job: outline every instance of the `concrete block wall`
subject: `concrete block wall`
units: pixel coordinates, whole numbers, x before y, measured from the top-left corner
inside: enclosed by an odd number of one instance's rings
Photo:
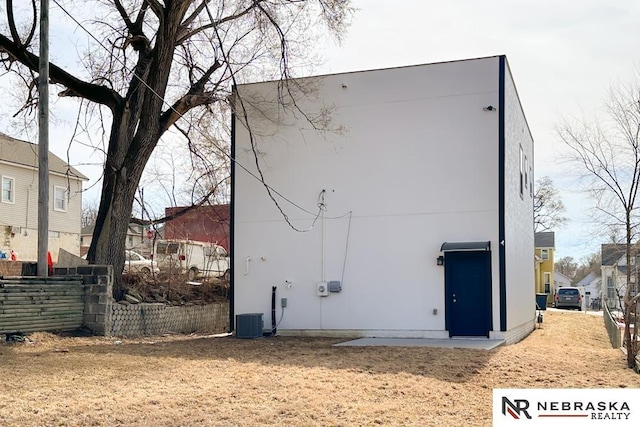
[[[64,268],[54,268],[54,275],[65,276],[81,276],[85,288],[84,305],[84,316],[83,325],[88,328],[94,333],[100,335],[109,335],[111,330],[113,297],[113,267],[109,265],[83,265],[83,266]]]
[[[216,303],[205,305],[179,306],[172,306],[156,303],[146,303],[126,305],[117,303],[112,305],[112,310],[110,335],[115,336],[135,337],[149,335],[158,335],[166,333],[219,333],[228,331],[229,319],[229,302],[224,303]]]
[[[61,276],[81,276],[85,288],[83,325],[97,335],[134,337],[149,335],[157,335],[165,333],[215,333],[228,331],[229,322],[229,302],[204,305],[180,306],[171,306],[155,303],[144,303],[127,305],[115,302],[113,298],[113,266],[84,265],[75,267],[63,268],[54,268],[54,275]]]

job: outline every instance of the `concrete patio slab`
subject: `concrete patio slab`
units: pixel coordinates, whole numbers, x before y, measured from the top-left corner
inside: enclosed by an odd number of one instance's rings
[[[467,338],[437,339],[407,338],[361,338],[335,344],[333,346],[377,346],[400,347],[427,347],[450,348],[462,348],[490,350],[504,344],[504,340],[491,339]]]

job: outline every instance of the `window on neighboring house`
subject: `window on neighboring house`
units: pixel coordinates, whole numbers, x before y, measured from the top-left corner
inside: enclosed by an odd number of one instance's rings
[[[547,249],[541,249],[541,259],[546,260],[550,259],[549,258],[549,250]]]
[[[15,182],[13,178],[4,176],[2,178],[2,202],[9,203],[15,203],[14,197],[15,189],[14,191]]]
[[[611,276],[607,276],[606,280],[607,288],[606,293],[607,291],[607,299],[613,299],[617,298],[617,297],[613,283],[613,277]]]
[[[520,193],[521,197],[523,196],[524,186],[524,156],[522,146],[520,146],[519,151],[520,171]]]
[[[551,277],[551,273],[547,272],[545,272],[544,275],[544,283],[545,293],[549,294],[550,292],[551,294],[550,287]]]
[[[54,186],[54,210],[59,211],[66,211],[67,207],[67,191],[65,187]]]

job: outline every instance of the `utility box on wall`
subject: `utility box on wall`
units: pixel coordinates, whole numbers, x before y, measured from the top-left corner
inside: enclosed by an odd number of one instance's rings
[[[263,313],[247,313],[245,314],[240,314],[236,315],[236,338],[258,338],[263,336]]]

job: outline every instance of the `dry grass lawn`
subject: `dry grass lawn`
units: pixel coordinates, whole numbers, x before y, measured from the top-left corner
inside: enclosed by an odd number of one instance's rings
[[[520,343],[490,351],[461,349],[362,347],[331,347],[338,340],[282,337],[252,340],[225,338],[173,336],[118,341],[99,337],[66,338],[44,333],[32,334],[32,343],[0,344],[0,426],[245,426],[278,425],[301,426],[406,425],[425,426],[492,425],[492,388],[597,388],[640,387],[640,376],[626,368],[622,351],[610,349],[602,318],[582,313],[548,311],[543,325]]]

